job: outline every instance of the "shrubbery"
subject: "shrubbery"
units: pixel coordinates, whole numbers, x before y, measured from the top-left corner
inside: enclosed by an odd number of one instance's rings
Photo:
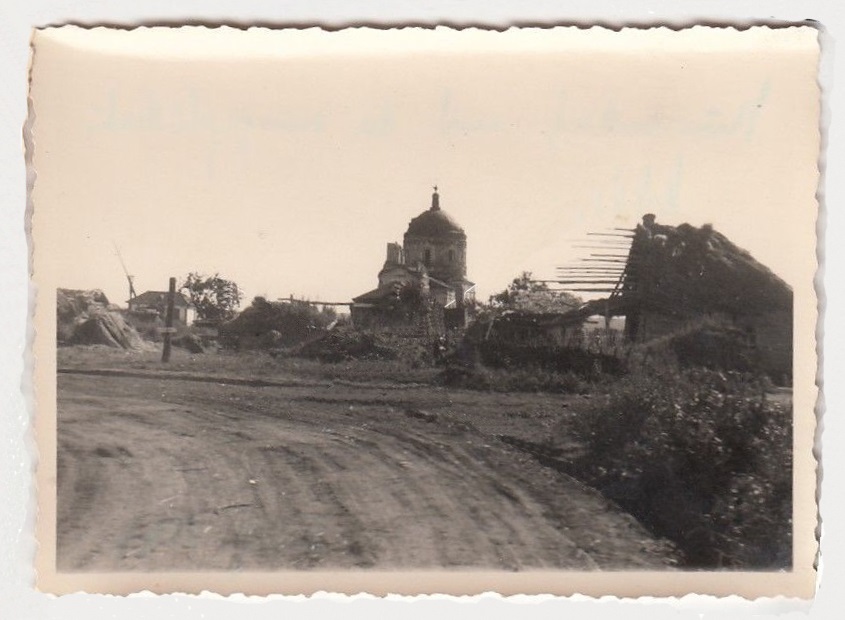
[[[693,368],[698,367],[724,371],[761,372],[762,366],[749,333],[739,328],[726,319],[715,317],[706,317],[688,323],[672,332],[644,343],[633,346],[628,355],[629,365],[634,367],[649,366],[660,366],[666,363],[683,368]]]
[[[585,378],[595,380],[608,375],[622,375],[626,369],[624,361],[617,356],[590,351],[584,348],[545,345],[504,343],[496,341],[487,341],[479,344],[480,360],[487,366],[493,368],[521,369],[531,372],[573,373]]]
[[[295,300],[288,302],[270,302],[261,297],[255,297],[250,306],[240,313],[236,318],[221,325],[219,329],[220,342],[224,347],[238,349],[265,349],[295,345],[319,334],[337,318],[332,309],[319,309],[314,305],[304,301]]]
[[[327,363],[336,363],[355,359],[364,360],[395,360],[400,356],[397,349],[389,344],[386,339],[376,334],[356,330],[349,328],[338,328],[295,349],[292,353],[296,356],[314,359]]]
[[[436,377],[439,383],[448,387],[501,392],[544,392],[574,394],[592,391],[596,385],[609,381],[625,371],[625,362],[619,358],[579,348],[503,342],[496,340],[477,342],[470,338],[465,338],[447,357],[447,367]]]
[[[789,567],[791,563],[792,433],[791,410],[766,400],[764,384],[746,375],[698,369],[680,371],[665,369],[661,372],[642,373],[620,380],[606,397],[595,399],[589,409],[575,420],[574,434],[589,447],[588,456],[579,464],[586,479],[657,532],[673,540],[682,549],[690,566],[753,568]]]

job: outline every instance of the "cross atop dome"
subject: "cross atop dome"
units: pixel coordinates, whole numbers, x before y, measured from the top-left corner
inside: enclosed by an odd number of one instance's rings
[[[432,200],[431,211],[440,211],[439,201],[438,186],[434,184],[433,190],[434,188],[434,192],[432,195]]]

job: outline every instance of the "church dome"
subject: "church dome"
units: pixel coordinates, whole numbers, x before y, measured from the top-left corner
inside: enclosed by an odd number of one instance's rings
[[[457,233],[464,234],[463,230],[454,220],[451,216],[442,211],[433,211],[429,210],[412,219],[406,233],[407,235],[433,237],[447,235],[450,233]]]
[[[463,230],[455,221],[452,217],[439,208],[439,195],[436,190],[432,196],[432,205],[430,209],[412,219],[407,230],[406,235],[423,237],[436,237],[445,236],[455,233],[462,235],[465,234]]]

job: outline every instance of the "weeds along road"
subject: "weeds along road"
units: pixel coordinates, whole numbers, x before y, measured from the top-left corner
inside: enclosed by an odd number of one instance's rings
[[[319,389],[299,387],[250,387],[170,379],[62,374],[58,376],[58,566],[60,570],[144,570],[189,569],[232,570],[467,567],[512,570],[532,568],[591,569],[666,567],[671,553],[634,520],[587,487],[536,462],[533,457],[508,446],[484,430],[485,411],[499,415],[508,407],[507,395],[452,393],[425,387],[406,390],[341,386]],[[523,426],[541,423],[528,418],[517,420]]]

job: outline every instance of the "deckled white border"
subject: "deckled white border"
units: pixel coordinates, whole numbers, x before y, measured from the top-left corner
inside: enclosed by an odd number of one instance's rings
[[[324,586],[332,592],[377,594],[431,592],[461,596],[491,590],[503,595],[548,593],[630,597],[681,595],[689,591],[722,596],[734,593],[751,599],[779,592],[788,597],[811,598],[816,576],[810,565],[817,547],[811,537],[814,519],[815,464],[809,451],[815,422],[812,416],[815,357],[813,332],[817,310],[805,285],[796,304],[797,368],[795,451],[795,565],[790,573],[758,572],[580,573],[576,572],[524,571],[513,575],[480,570],[450,574],[446,571],[218,572],[84,573],[54,574],[54,503],[55,431],[55,379],[52,334],[52,288],[36,293],[36,330],[43,330],[35,343],[37,392],[36,429],[41,456],[37,479],[41,486],[37,499],[45,517],[38,520],[37,537],[42,546],[35,565],[42,574],[37,586],[46,592],[67,593],[80,591],[125,594],[146,587],[156,592],[195,592],[204,586],[219,594],[309,593]],[[380,30],[363,27],[330,32],[316,27],[278,29],[189,26],[184,28],[143,28],[132,30],[67,26],[57,32],[94,52],[100,48],[112,54],[111,39],[124,41],[135,33],[161,35],[156,51],[167,56],[178,49],[181,57],[191,57],[194,47],[182,41],[190,35],[208,35],[221,44],[213,53],[225,53],[233,38],[244,39],[247,48],[268,41],[287,40],[284,57],[332,47],[346,54],[394,53],[398,50],[429,50],[433,53],[460,53],[466,50],[554,50],[565,40],[581,49],[629,51],[631,45],[643,45],[659,53],[692,40],[724,41],[735,52],[757,49],[773,36],[781,44],[803,49],[809,40],[818,45],[818,32],[810,27],[790,28],[780,33],[764,25],[743,29],[696,26],[673,31],[666,27],[612,29],[601,27],[510,28],[506,30],[402,27]],[[30,119],[37,143],[40,99],[30,106]],[[40,49],[37,44],[46,34],[36,36],[33,62],[38,66]],[[41,157],[38,146],[34,147],[35,175]],[[38,210],[38,183],[30,194]],[[809,218],[817,211],[814,201],[807,205]],[[37,272],[36,284],[50,282]],[[32,244],[42,243],[38,230]],[[45,251],[37,248],[36,255],[45,259]],[[432,36],[439,42],[433,48]]]
[[[322,583],[325,578],[339,591],[353,593],[360,590],[371,592],[384,592],[413,590],[416,586],[408,582],[408,578],[391,574],[380,575],[368,572],[365,579],[358,575],[335,575],[331,577],[318,574],[297,574],[295,578],[283,573],[273,575],[270,581],[267,575],[261,575],[260,581],[263,585],[255,587],[249,584],[255,576],[235,574],[229,575],[221,581],[219,576],[210,575],[186,579],[184,575],[166,573],[134,577],[112,575],[90,576],[77,575],[72,579],[65,575],[65,580],[74,584],[68,589],[67,585],[60,587],[49,583],[42,585],[48,592],[57,587],[59,592],[71,592],[78,588],[93,591],[131,592],[137,585],[125,585],[143,583],[148,584],[157,592],[167,592],[172,589],[178,591],[188,587],[191,592],[196,582],[208,580],[208,585],[218,592],[264,592],[270,589],[276,589],[276,585],[269,585],[271,581],[292,579],[296,580],[297,586],[278,585],[280,591],[295,591],[301,588],[306,592],[310,592],[314,583]],[[453,35],[449,40],[463,48],[467,39],[499,43],[500,36],[521,42],[523,46],[527,43],[533,50],[536,45],[532,38],[537,29],[510,29],[504,35],[494,31],[473,28],[461,31],[445,29],[437,29],[442,33]],[[502,593],[513,592],[527,592],[568,590],[570,586],[543,585],[537,590],[539,583],[547,584],[552,583],[557,579],[571,578],[575,584],[585,584],[583,576],[573,575],[561,575],[550,582],[548,575],[519,574],[509,579],[510,585],[501,584],[494,587]],[[591,575],[588,582],[591,586],[573,585],[571,589],[577,592],[586,590],[593,592],[604,590],[617,593],[626,592],[626,596],[636,596],[643,592],[663,591],[663,586],[657,586],[664,579],[654,582],[654,576],[640,584],[636,581],[637,575],[626,575],[630,582],[622,581],[628,585],[636,584],[633,589],[620,590],[615,586],[596,586],[597,583],[605,583],[605,575]],[[413,47],[421,40],[427,40],[429,31],[423,29],[383,30],[385,35],[402,44],[403,47],[409,44]],[[740,579],[740,575],[728,574],[715,575],[711,574],[702,574],[701,587],[703,592],[709,592],[713,589],[724,590],[726,583]],[[429,583],[430,575],[420,575],[414,578],[424,579],[419,587],[423,591],[432,589],[443,592],[462,592],[466,586],[458,586],[454,584],[450,587],[442,585],[442,574],[438,573],[434,581]],[[762,574],[754,577],[758,585],[750,590],[744,587],[738,589],[747,596],[753,590],[759,591],[763,583],[771,582],[773,591],[778,589],[777,583],[782,581],[779,576]],[[336,35],[329,35],[329,45],[333,44],[334,36],[343,36],[344,40],[368,36],[373,30],[349,28]],[[601,39],[611,37],[615,41],[615,36],[612,31],[606,29],[590,28],[582,31],[574,30],[575,35],[583,35],[590,38],[597,37]],[[294,32],[297,40],[301,38],[311,39],[313,35],[319,35],[321,40],[326,35],[316,27]],[[651,30],[628,29],[623,32],[630,38],[649,37]],[[36,355],[51,355],[49,342],[41,342],[36,351]],[[40,390],[36,392],[35,397],[52,399],[52,389],[44,391]],[[37,415],[41,416],[51,408],[48,404],[41,402],[37,408]],[[30,107],[30,121],[35,123],[37,141],[37,108]],[[100,33],[107,35],[123,36],[119,31],[100,28]],[[30,296],[31,304],[34,300],[37,306],[41,305],[40,315],[43,310],[44,302],[40,301],[36,291],[36,296]],[[53,453],[49,442],[40,443],[40,448],[48,451],[44,457]],[[84,38],[85,30],[70,28],[69,35],[77,34]],[[796,568],[799,572],[806,569],[806,555]],[[665,583],[675,583],[677,575],[665,575]],[[259,35],[271,33],[273,31],[257,29],[249,32]],[[758,27],[751,30],[758,36],[766,30]],[[43,329],[45,324],[42,320],[38,318],[37,329]],[[806,363],[813,363],[807,360],[806,351],[799,359]],[[742,579],[743,583],[748,581],[750,576],[746,574]],[[676,590],[677,585],[667,588],[670,592]],[[793,579],[789,578],[784,584],[793,584]],[[33,181],[30,168],[28,182]],[[807,596],[806,590],[801,588],[802,596]],[[42,356],[39,366],[47,361]],[[171,586],[166,583],[168,579],[174,580]],[[714,588],[713,582],[724,584]],[[46,383],[52,383],[52,374]],[[40,238],[36,237],[33,243],[38,243]],[[44,497],[43,492],[47,489],[43,489],[39,497]],[[54,431],[48,430],[48,438]],[[45,509],[45,504],[41,503],[41,510]],[[656,591],[647,589],[656,586]],[[702,27],[692,28],[693,32]],[[812,376],[812,369],[804,368],[809,371]],[[48,522],[53,517],[46,517]],[[101,585],[106,582],[112,585]],[[542,576],[546,579],[538,581]],[[45,478],[38,477],[43,482]],[[46,544],[51,544],[48,538]],[[47,377],[41,376],[42,381]],[[56,507],[50,506],[51,511]],[[42,426],[40,432],[44,432]],[[45,296],[50,297],[49,293]]]
[[[25,114],[25,41],[30,26],[70,21],[126,23],[145,17],[180,21],[197,10],[190,2],[147,2],[139,9],[124,1],[113,7],[93,2],[63,3],[58,0],[4,8],[2,35],[5,87],[3,94],[3,178],[0,277],[4,293],[0,307],[3,314],[2,378],[3,414],[0,418],[0,473],[4,500],[0,505],[0,532],[4,543],[0,557],[0,604],[6,617],[149,617],[183,617],[182,612],[225,618],[236,612],[277,617],[280,613],[295,614],[299,603],[274,597],[245,609],[235,601],[260,602],[237,596],[224,601],[212,595],[196,598],[173,596],[151,598],[142,594],[126,599],[80,595],[55,599],[31,591],[32,521],[31,465],[34,446],[26,433],[29,418],[20,392],[27,297],[26,252],[22,234],[24,184],[20,132]],[[434,596],[410,606],[392,601],[374,603],[368,596],[340,606],[329,598],[318,597],[305,604],[309,615],[393,613],[407,615],[450,612],[470,617],[534,612],[547,616],[576,613],[594,616],[598,610],[638,617],[677,617],[677,611],[725,610],[770,613],[786,609],[776,602],[703,601],[690,596],[678,603],[577,602],[531,598],[531,604],[514,609],[515,600],[498,603],[495,596],[482,596],[467,605],[466,601],[442,603]],[[267,22],[285,14],[288,21],[334,25],[406,21],[421,24],[438,22],[506,25],[512,21],[535,22],[543,18],[558,21],[572,21],[549,3],[543,9],[534,4],[529,11],[515,3],[465,2],[459,7],[429,1],[424,9],[413,9],[410,3],[393,2],[391,12],[382,6],[366,12],[306,2],[257,3],[247,21]],[[816,16],[836,38],[842,39],[845,29],[836,1],[784,8],[777,2],[732,2],[729,12],[715,13],[710,3],[649,2],[627,7],[624,2],[598,7],[592,2],[569,6],[570,15],[591,16],[590,20],[608,23],[652,21],[667,14],[669,3],[675,15],[687,15],[677,25],[688,25],[694,17],[711,16],[711,21],[725,22],[751,15],[772,16],[793,20]],[[841,518],[841,501],[835,505],[838,472],[845,471],[835,450],[825,451],[825,481],[821,506],[830,543],[823,539],[824,565],[830,565],[811,615],[825,618],[837,608],[835,583],[845,583],[829,556],[842,551],[834,546]],[[826,339],[827,375],[832,378],[839,373],[835,360],[843,349],[840,326],[833,321],[828,321]],[[843,170],[841,128],[831,127],[826,166],[832,170]],[[835,237],[827,246],[827,281],[842,281],[840,244]],[[825,444],[842,445],[841,422],[825,420]],[[826,203],[843,205],[841,179],[828,178]],[[842,316],[838,289],[827,284],[828,316]],[[206,2],[203,7],[210,21],[220,20],[228,7],[223,3]],[[841,395],[834,379],[827,386],[828,410],[836,411]],[[829,230],[841,235],[840,213],[831,208],[827,215]],[[832,79],[832,67],[822,69],[822,81]],[[830,105],[843,109],[834,98]]]

